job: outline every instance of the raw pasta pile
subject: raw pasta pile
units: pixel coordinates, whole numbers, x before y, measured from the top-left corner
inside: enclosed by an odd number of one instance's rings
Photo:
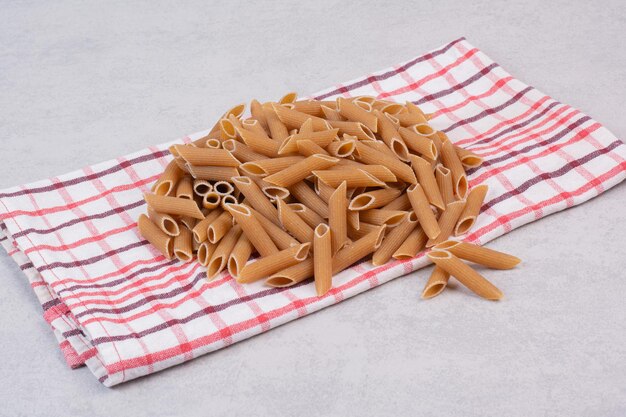
[[[460,258],[496,269],[508,269],[520,262],[515,257],[478,246],[446,239],[465,234],[473,226],[487,192],[487,185],[480,185],[469,190],[464,168],[480,166],[482,160],[478,155],[454,145],[443,132],[435,131],[428,123],[429,117],[412,103],[400,104],[364,96],[333,101],[297,100],[296,93],[289,93],[277,102],[250,102],[250,117],[243,119],[244,105],[239,105],[225,113],[208,135],[192,143],[172,146],[170,151],[174,157],[146,197],[148,215],[141,215],[138,221],[139,232],[168,258],[174,257],[184,262],[196,260],[207,268],[207,277],[212,279],[225,269],[241,284],[264,280],[267,285],[278,287],[290,286],[313,277],[317,294],[323,296],[332,286],[332,276],[370,255],[373,265],[381,265],[391,260],[412,258],[426,248],[434,248],[428,255],[436,267],[423,292],[423,298],[433,297],[444,289],[451,274],[477,294],[488,299],[501,299],[502,293]]]

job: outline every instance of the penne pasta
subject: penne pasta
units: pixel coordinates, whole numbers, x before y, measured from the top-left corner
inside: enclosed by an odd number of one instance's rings
[[[412,208],[409,200],[407,194],[403,194],[390,202],[381,208],[387,210],[395,210],[406,211]]]
[[[198,261],[201,265],[206,267],[209,263],[215,249],[217,248],[218,244],[207,242],[209,241],[203,241],[199,246],[197,252],[197,257]]]
[[[199,219],[203,219],[204,216],[196,204],[193,200],[160,195],[152,194],[145,194],[144,197],[148,207],[159,213],[184,216],[188,216]]]
[[[430,163],[416,155],[411,155],[411,165],[420,184],[430,203],[441,210],[445,210],[445,205],[436,180]]]
[[[195,225],[198,221],[199,220],[189,216],[179,216],[179,222],[185,227],[191,230]]]
[[[348,210],[347,213],[347,223],[348,227],[351,227],[357,230],[361,229],[360,228],[360,220],[359,213],[356,211],[352,211]]]
[[[352,155],[352,154],[356,148],[356,142],[353,140],[342,140],[336,141],[330,143],[326,148],[329,153],[335,157],[346,158]]]
[[[278,215],[281,223],[284,228],[300,242],[313,242],[313,229],[282,200],[278,200]]]
[[[278,249],[282,250],[300,243],[293,237],[279,226],[278,226],[261,214],[253,209],[251,209],[252,212],[270,238],[275,244]]]
[[[373,132],[377,132],[378,128],[378,120],[375,114],[365,110],[346,98],[337,98],[337,108],[342,116],[351,121],[363,123],[365,126]]]
[[[138,219],[137,224],[140,235],[156,248],[160,252],[168,259],[171,259],[173,255],[173,249],[174,237],[167,235],[153,223],[150,220],[145,214],[141,214]]]
[[[283,187],[288,187],[303,180],[315,170],[324,170],[336,164],[339,160],[330,156],[320,155],[313,155],[285,169],[275,173],[265,178],[265,181]]]
[[[413,131],[404,127],[400,127],[399,132],[404,140],[404,142],[409,149],[422,155],[431,160],[435,160],[438,156],[437,152],[437,148],[432,140]]]
[[[157,195],[161,195],[166,196],[171,194],[175,189],[175,187],[179,180],[185,175],[185,171],[182,170],[177,163],[176,160],[171,160],[168,164],[163,172],[152,188],[152,191]]]
[[[386,183],[380,180],[369,173],[359,169],[345,169],[343,170],[327,170],[313,171],[313,174],[321,181],[327,185],[334,188],[338,187],[342,182],[346,182],[347,186],[351,188],[358,187],[385,187]]]
[[[411,204],[414,213],[416,214],[420,224],[426,234],[429,238],[434,239],[439,235],[441,231],[436,218],[431,208],[427,198],[420,184],[412,184],[407,190],[407,195]]]
[[[314,100],[299,100],[301,101],[296,101],[292,103],[294,105],[293,109],[300,112],[308,114],[314,116],[324,118],[324,114],[321,107],[322,105],[320,101]]]
[[[512,269],[522,261],[518,258],[508,254],[465,242],[447,240],[435,246],[434,250],[442,250],[447,251],[460,258],[468,261],[482,265],[488,268],[501,270]]]
[[[194,180],[193,189],[194,189],[194,193],[199,196],[203,196],[209,192],[213,191],[213,185],[207,181],[205,180]]]
[[[449,169],[448,169],[442,165],[438,165],[435,170],[435,175],[436,181],[445,205],[449,204],[455,201],[456,199],[454,195],[453,184],[452,177]]]
[[[340,114],[338,110],[327,107],[329,106],[321,105],[321,109],[323,113],[322,117],[328,121],[345,121],[346,119]]]
[[[265,155],[255,152],[243,143],[232,140],[228,140],[223,142],[222,146],[227,150],[235,157],[239,160],[243,162],[247,162],[254,161],[258,162],[259,160],[268,159]]]
[[[237,242],[231,252],[228,259],[228,263],[227,267],[229,272],[232,277],[237,278],[241,270],[246,264],[250,258],[252,254],[254,248],[248,238],[242,233],[239,238]]]
[[[249,207],[242,204],[232,204],[227,206],[226,205],[226,210],[231,214],[246,236],[261,256],[268,256],[278,251],[278,249],[258,220],[253,214]]]
[[[270,276],[265,282],[266,285],[279,288],[292,286],[314,276],[314,271],[313,258],[307,258],[299,263],[290,267],[284,269]]]
[[[455,151],[460,161],[464,167],[469,168],[475,168],[480,166],[483,162],[483,158],[468,150],[462,148],[458,146],[454,145]]]
[[[427,241],[428,237],[425,233],[422,228],[418,226],[413,230],[398,249],[394,252],[393,257],[394,259],[403,260],[412,258],[416,257],[419,252],[424,249]]]
[[[233,167],[205,166],[198,166],[188,165],[187,167],[192,176],[196,179],[201,179],[215,181],[230,181],[231,178],[239,175],[237,169]]]
[[[171,216],[167,214],[157,212],[149,208],[148,211],[148,216],[151,221],[156,225],[166,234],[170,236],[176,236],[180,233],[180,229],[178,224],[175,219]]]
[[[214,191],[221,196],[227,195],[233,193],[235,189],[233,185],[229,182],[223,181],[219,181],[214,184]]]
[[[299,245],[292,247],[258,259],[254,262],[248,264],[242,268],[237,278],[237,282],[242,283],[251,283],[270,276],[275,273],[285,269],[305,260],[307,258],[311,244],[309,243],[304,243]]]
[[[286,154],[298,152],[298,141],[308,140],[324,148],[330,144],[333,140],[338,139],[337,135],[338,129],[332,129],[330,130],[316,131],[312,132],[298,133],[293,135],[284,141],[279,150],[279,154]]]
[[[411,127],[412,130],[419,135],[431,137],[437,135],[437,131],[434,130],[431,126],[426,123],[421,123],[423,124],[416,124]]]
[[[186,175],[179,180],[176,186],[176,191],[175,196],[178,198],[183,198],[192,200],[194,195],[193,190],[193,180],[190,176]]]
[[[197,166],[220,166],[235,167],[239,166],[241,162],[234,157],[228,150],[224,149],[200,148],[189,145],[175,145],[175,148],[179,155],[189,164]]]
[[[444,290],[447,285],[450,275],[449,273],[442,269],[438,266],[435,266],[431,275],[422,292],[422,298],[427,299],[433,298],[439,294]]]
[[[236,132],[235,127],[232,122],[228,119],[224,118],[219,121],[219,126],[221,135],[221,139],[224,140],[232,139],[236,138]]]
[[[246,198],[246,203],[271,221],[277,225],[280,225],[277,209],[269,200],[257,184],[248,177],[239,176],[231,178],[235,185]]]
[[[265,131],[268,135],[270,132],[265,114],[264,110],[260,102],[255,99],[253,99],[250,104],[250,110],[252,118],[258,121],[260,125]]]
[[[203,219],[196,223],[192,229],[192,233],[195,241],[201,243],[207,240],[208,226],[214,221],[222,214],[222,210],[218,208],[209,212]]]
[[[450,170],[452,176],[455,195],[462,199],[466,196],[468,187],[467,180],[464,168],[457,155],[450,140],[442,143],[441,156],[443,165]]]
[[[396,226],[402,222],[407,215],[407,211],[403,211],[380,209],[370,209],[368,210],[360,211],[360,221],[377,225],[386,225],[390,228]]]
[[[427,123],[427,119],[428,120],[422,110],[415,104],[409,101],[405,101],[405,106],[409,114],[410,113],[415,114],[421,116],[422,120],[417,123]]]
[[[263,132],[250,130],[242,128],[237,130],[245,144],[253,151],[272,158],[279,155],[280,142],[272,139]]]
[[[339,134],[345,134],[357,137],[360,140],[376,140],[374,133],[364,124],[358,122],[346,121],[332,120],[328,120],[327,123],[333,128],[339,129]]]
[[[280,98],[278,102],[280,104],[284,104],[293,103],[296,101],[297,97],[297,93],[295,92],[289,92]]]
[[[503,296],[502,292],[471,267],[464,263],[457,257],[449,252],[438,250],[432,251],[427,255],[436,265],[449,274],[454,277],[466,287],[478,295],[489,300],[500,300]]]
[[[383,141],[392,152],[400,159],[405,162],[409,162],[408,155],[409,153],[406,145],[400,134],[393,123],[387,115],[376,109],[374,113],[378,119],[379,131],[381,137]]]
[[[363,140],[359,142],[363,144],[364,144],[382,153],[386,154],[392,158],[397,158],[397,156],[384,142],[376,140]]]
[[[244,163],[240,166],[240,170],[246,175],[259,176],[264,177],[273,174],[289,167],[296,163],[306,159],[302,156],[285,156],[287,157],[282,157],[252,161]]]
[[[471,189],[467,196],[465,207],[459,218],[459,220],[454,230],[454,235],[457,236],[467,233],[474,224],[479,213],[489,187],[485,184],[481,184]]]
[[[361,193],[352,199],[349,205],[349,209],[353,211],[359,211],[383,207],[399,197],[402,193],[401,189],[391,188],[380,189]]]
[[[384,264],[390,260],[394,254],[418,225],[418,219],[414,212],[411,212],[398,226],[394,228],[386,235],[381,244],[374,253],[372,259],[372,264],[376,266]]]
[[[374,230],[376,230],[381,226],[368,223],[358,221],[358,228],[354,227],[354,225],[348,220],[348,237],[352,240],[357,240],[361,238]]]
[[[321,131],[327,129],[327,124],[324,119],[281,106],[277,105],[273,105],[273,108],[277,116],[287,129],[299,129],[303,123],[307,121],[307,119],[311,119],[314,131]]]
[[[346,159],[342,159],[338,164],[334,166],[329,168],[329,170],[335,170],[358,169],[368,173],[375,177],[379,180],[385,182],[397,182],[398,180],[396,176],[386,167],[382,165],[369,165]]]
[[[289,189],[289,192],[300,202],[318,214],[323,218],[328,218],[328,204],[318,196],[315,191],[308,186],[307,183],[301,181],[292,185]]]
[[[232,204],[237,204],[238,200],[237,199],[234,195],[229,194],[221,197],[221,206],[224,207],[225,205]]]
[[[409,183],[416,183],[417,180],[412,170],[405,164],[401,161],[367,146],[359,142],[356,145],[355,155],[358,160],[363,163],[373,165],[382,165],[389,169],[392,173],[402,180]]]
[[[334,190],[329,199],[329,219],[328,223],[332,231],[332,255],[336,254],[346,243],[347,239],[347,214],[348,202],[346,194],[347,188],[347,183],[344,181]]]
[[[300,155],[307,156],[316,155],[314,154],[330,155],[325,149],[321,147],[316,143],[309,140],[301,140],[297,142],[297,151]]]
[[[276,141],[281,142],[289,136],[289,133],[287,128],[279,118],[271,104],[267,106],[263,106],[264,112],[270,133],[271,138]]]
[[[318,296],[323,296],[330,290],[332,283],[332,234],[328,225],[324,224],[319,224],[314,231],[313,251],[314,255],[313,261],[314,267],[314,276],[316,292]]]
[[[205,141],[205,147],[207,148],[216,149],[220,149],[222,144],[222,143],[220,140],[212,138],[210,138]]]
[[[394,115],[398,120],[401,126],[406,127],[410,127],[416,125],[427,123],[427,122],[423,116],[419,114],[409,112],[403,113]]]
[[[288,205],[290,209],[296,213],[312,228],[316,228],[319,224],[324,223],[324,219],[318,214],[314,211],[305,205],[301,203],[290,203]]]
[[[426,244],[426,247],[431,247],[448,239],[451,235],[457,222],[459,217],[462,212],[465,205],[465,201],[456,201],[447,205],[445,210],[438,219],[438,224],[440,232],[436,238],[430,238]]]
[[[179,260],[183,262],[188,262],[192,260],[193,256],[192,232],[186,227],[180,227],[180,233],[176,236],[174,238],[173,255]]]
[[[233,217],[230,212],[227,210],[222,212],[214,221],[209,224],[207,231],[207,237],[208,241],[212,243],[216,243],[221,240],[232,227],[233,221]]]
[[[239,225],[235,225],[223,237],[215,249],[207,266],[207,278],[210,280],[214,279],[218,274],[226,268],[230,256],[242,233],[241,227]]]
[[[337,274],[369,255],[379,248],[382,243],[386,226],[379,226],[379,229],[371,232],[351,244],[346,246],[334,255],[332,264],[333,270],[333,274]]]
[[[203,196],[202,200],[202,204],[205,209],[210,209],[210,210],[214,209],[220,205],[221,200],[221,196],[217,193],[213,191],[208,193],[207,193]]]

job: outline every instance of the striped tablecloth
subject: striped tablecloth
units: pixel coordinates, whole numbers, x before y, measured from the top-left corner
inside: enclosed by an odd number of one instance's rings
[[[136,219],[145,209],[142,196],[169,162],[168,143],[53,178],[0,191],[0,242],[24,273],[42,305],[44,318],[50,325],[71,368],[85,364],[104,385],[111,386],[170,367],[260,333],[348,298],[428,264],[424,256],[374,267],[368,261],[345,271],[334,279],[334,287],[325,297],[317,298],[310,282],[283,289],[267,288],[262,283],[240,286],[227,273],[208,283],[203,266],[165,259],[137,234]],[[447,133],[453,141],[485,157],[485,165],[469,173],[470,185],[485,183],[490,187],[481,215],[467,239],[484,243],[525,224],[583,202],[621,182],[626,175],[626,146],[597,121],[519,81],[464,39],[460,39],[397,66],[330,88],[314,95],[317,99],[330,99],[340,96],[370,95],[402,102],[410,100],[434,115],[431,125]],[[207,132],[201,132],[178,140],[194,140]]]

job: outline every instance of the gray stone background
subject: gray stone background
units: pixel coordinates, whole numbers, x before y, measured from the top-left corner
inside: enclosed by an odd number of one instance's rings
[[[379,416],[387,415],[470,416],[626,416],[626,258],[626,183],[592,201],[517,230],[492,244],[525,259],[520,268],[491,275],[507,296],[502,303],[490,303],[471,296],[460,287],[426,303],[418,298],[430,269],[419,271],[323,311],[176,368],[111,389],[103,388],[85,368],[69,371],[24,277],[6,254],[0,254],[0,416],[121,416],[218,415]],[[52,176],[207,128],[228,105],[254,98],[269,99],[294,89],[305,94],[405,60],[463,35],[520,79],[564,102],[582,109],[622,138],[626,136],[625,102],[626,72],[626,7],[624,1],[426,1],[362,2],[321,0],[316,2],[2,1],[0,12],[0,188]]]

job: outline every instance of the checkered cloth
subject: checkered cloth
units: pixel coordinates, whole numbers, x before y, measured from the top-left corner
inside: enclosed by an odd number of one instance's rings
[[[111,386],[181,363],[245,339],[338,302],[429,264],[423,255],[408,261],[395,261],[376,268],[366,261],[334,277],[333,289],[324,297],[316,298],[313,283],[305,282],[290,288],[269,288],[260,283],[240,286],[226,273],[209,283],[202,265],[166,259],[137,234],[136,218],[146,210],[142,196],[169,162],[168,143],[54,178],[0,191],[0,241],[29,279],[70,367],[86,365],[104,385]],[[574,108],[557,101],[518,80],[468,42],[460,39],[402,64],[320,92],[313,97],[328,100],[339,96],[372,95],[401,102],[412,101],[434,115],[431,125],[446,132],[454,142],[483,156],[486,163],[469,173],[470,186],[486,182],[490,189],[477,222],[466,239],[482,244],[527,223],[591,199],[624,179],[626,175],[626,146],[599,123]],[[187,142],[208,133],[202,132],[181,139]]]

